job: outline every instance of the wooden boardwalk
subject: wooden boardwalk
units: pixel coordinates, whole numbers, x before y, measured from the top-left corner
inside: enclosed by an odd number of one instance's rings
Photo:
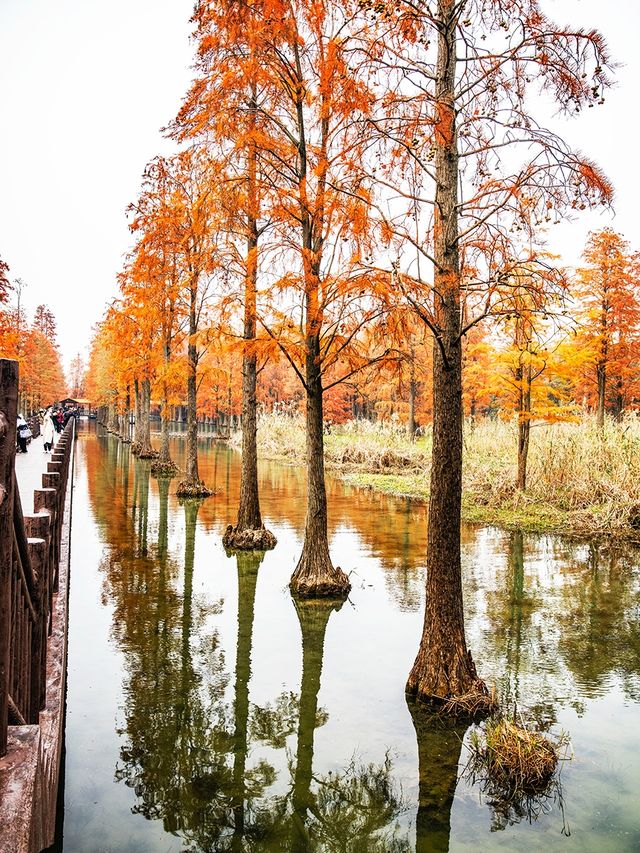
[[[67,637],[69,552],[75,423],[71,421],[51,454],[44,453],[41,437],[33,438],[27,454],[15,454],[15,405],[17,397],[17,369],[16,362],[0,361],[0,853],[37,853],[54,841],[57,793],[63,732]]]

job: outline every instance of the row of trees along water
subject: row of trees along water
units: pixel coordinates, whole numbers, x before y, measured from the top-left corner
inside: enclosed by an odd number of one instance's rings
[[[601,418],[609,402],[621,409],[632,392],[631,337],[637,333],[637,305],[632,291],[638,260],[611,230],[591,237],[584,270],[571,278],[542,247],[545,231],[576,211],[611,203],[612,187],[597,166],[567,144],[544,115],[554,109],[567,117],[602,102],[611,81],[607,47],[598,31],[556,26],[536,0],[351,2],[266,0],[247,5],[201,0],[193,13],[196,76],[167,132],[179,145],[176,155],[151,159],[129,216],[136,242],[120,275],[120,294],[98,327],[91,355],[90,380],[96,399],[120,412],[136,403],[136,451],[152,455],[147,414],[154,396],[163,414],[160,470],[171,469],[166,418],[172,403],[187,398],[187,464],[179,493],[194,497],[208,494],[197,470],[197,412],[241,405],[243,460],[238,518],[227,544],[250,541],[264,547],[256,471],[256,408],[260,373],[263,400],[296,378],[306,419],[308,502],[302,553],[290,583],[294,595],[345,597],[350,581],[329,556],[323,457],[324,397],[331,398],[332,415],[349,396],[366,399],[372,387],[379,389],[371,404],[385,402],[384,386],[395,382],[414,414],[434,422],[428,541],[427,604],[423,637],[406,689],[424,699],[487,694],[465,642],[460,573],[460,507],[464,396],[471,412],[509,405],[520,413],[522,462],[532,414],[561,417],[577,399],[596,405]],[[538,97],[538,116],[531,113],[531,96]]]
[[[67,384],[64,374],[57,338],[56,318],[48,306],[41,304],[36,307],[31,323],[27,318],[21,294],[25,286],[21,279],[10,280],[8,264],[0,260],[0,356],[17,360],[20,366],[19,411],[28,417],[40,408],[64,398],[67,392]]]

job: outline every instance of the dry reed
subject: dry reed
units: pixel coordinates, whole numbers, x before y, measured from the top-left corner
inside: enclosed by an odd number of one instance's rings
[[[517,432],[516,421],[484,419],[465,424],[464,441],[463,495],[466,508],[473,511],[470,516],[504,523],[511,514],[515,526],[519,526],[521,519],[538,520],[538,527],[570,531],[577,535],[614,534],[640,539],[640,418],[630,413],[620,424],[609,420],[601,430],[592,417],[586,417],[579,423],[533,424],[531,434],[527,489],[523,493],[515,489]],[[429,427],[415,442],[409,440],[402,424],[396,422],[376,423],[353,421],[333,428],[325,437],[325,455],[327,467],[346,474],[375,477],[374,487],[388,490],[423,497],[427,495],[430,470],[431,436]],[[304,422],[301,416],[261,415],[258,436],[260,454],[264,457],[305,464]],[[378,475],[393,475],[388,481]]]

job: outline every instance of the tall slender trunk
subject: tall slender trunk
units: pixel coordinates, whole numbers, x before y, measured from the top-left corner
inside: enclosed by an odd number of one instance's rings
[[[110,403],[108,408],[109,412],[107,426],[108,431],[112,433],[117,433],[118,426],[117,419],[117,413],[116,402]]]
[[[138,413],[139,425],[137,423],[137,438],[135,447],[135,451],[140,458],[154,458],[157,454],[151,445],[150,426],[151,380],[146,378],[142,380],[139,396]]]
[[[351,586],[346,574],[338,567],[333,567],[329,553],[327,519],[327,502],[324,469],[323,426],[323,393],[320,369],[318,364],[319,338],[315,336],[307,339],[306,375],[307,394],[306,405],[307,509],[302,554],[290,582],[290,588],[295,594],[311,597],[332,596],[339,597],[347,595]]]
[[[601,305],[600,316],[600,330],[601,338],[599,358],[596,367],[597,391],[597,424],[598,428],[603,429],[604,425],[606,402],[608,355],[608,314],[610,307],[608,298],[605,294]],[[608,273],[605,273],[604,289],[606,294],[608,290]]]
[[[416,429],[415,414],[415,406],[417,385],[415,377],[415,366],[412,358],[410,362],[409,398],[408,402],[409,406],[408,414],[407,431],[408,437],[411,441],[415,440]]]
[[[165,386],[162,406],[161,411],[161,437],[160,444],[159,461],[165,464],[172,463],[169,447],[169,416],[167,398],[166,386]]]
[[[133,452],[136,453],[140,440],[140,423],[141,419],[140,414],[141,403],[140,396],[140,384],[138,378],[134,378],[134,416],[133,439]]]
[[[435,143],[436,147],[436,194],[434,210],[434,315],[439,332],[434,339],[433,375],[433,442],[428,527],[426,602],[424,624],[419,650],[407,682],[407,691],[423,700],[439,702],[473,692],[486,694],[486,687],[479,678],[465,640],[460,553],[462,457],[462,427],[463,423],[460,294],[460,270],[458,248],[458,156],[455,120],[456,26],[459,13],[455,0],[439,0],[438,9],[441,25],[438,37]]]
[[[198,355],[195,340],[195,335],[197,331],[196,320],[196,286],[193,282],[191,288],[188,355],[187,396],[187,452],[186,475],[187,482],[193,486],[197,486],[200,482],[198,466],[197,439],[198,434],[197,421],[197,363]]]
[[[515,378],[519,388],[518,397],[518,447],[516,487],[523,492],[526,488],[527,468],[531,421],[531,365],[525,367],[521,365],[516,369]]]
[[[320,283],[323,243],[324,211],[324,189],[326,182],[328,163],[326,153],[329,129],[328,113],[321,118],[321,141],[316,170],[317,180],[315,216],[311,217],[307,181],[307,155],[304,109],[305,90],[298,43],[294,42],[296,76],[300,84],[296,96],[296,109],[298,134],[298,182],[303,272],[305,291],[304,313],[306,416],[307,506],[303,551],[290,582],[290,589],[295,594],[311,597],[345,597],[351,588],[348,576],[338,567],[333,567],[330,557],[328,544],[326,488],[324,475],[322,367],[320,353],[323,312],[320,295]]]
[[[192,274],[190,290],[189,337],[187,352],[187,425],[186,432],[187,444],[185,478],[179,485],[177,495],[184,497],[203,497],[212,494],[200,479],[198,465],[197,384],[197,373],[198,353],[195,337],[197,330],[197,305],[198,279],[196,274]]]
[[[621,422],[623,418],[625,402],[624,391],[624,384],[622,378],[618,377],[615,387],[616,391],[614,401],[614,408],[613,413],[616,421]]]
[[[607,368],[606,359],[602,359],[596,366],[597,388],[597,410],[596,419],[597,425],[601,430],[604,426],[606,396],[607,374]]]
[[[257,181],[257,158],[255,141],[249,147],[247,169],[248,202],[247,219],[247,262],[244,299],[244,333],[245,348],[243,356],[242,407],[242,455],[240,493],[236,531],[261,530],[262,522],[259,499],[257,464],[257,358],[255,350],[257,301],[258,245],[259,238],[258,223],[259,203]],[[255,127],[256,99],[255,85],[249,107],[251,128]],[[275,541],[267,546],[273,547]]]
[[[163,477],[172,476],[177,472],[177,467],[171,457],[169,446],[169,423],[171,419],[171,408],[169,404],[169,398],[166,378],[162,383],[161,420],[161,427],[160,450],[157,459],[154,460],[151,467],[152,473],[159,475]],[[169,332],[165,334],[165,340],[163,348],[163,358],[165,371],[167,371],[170,363],[171,355],[171,334],[169,325]]]

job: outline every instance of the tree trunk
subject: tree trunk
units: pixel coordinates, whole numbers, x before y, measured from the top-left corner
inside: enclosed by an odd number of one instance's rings
[[[189,344],[188,358],[189,362],[187,382],[187,426],[186,430],[187,444],[186,475],[186,482],[191,486],[196,487],[200,486],[197,445],[198,432],[197,423],[197,395],[195,353],[195,345]]]
[[[303,548],[301,556],[290,582],[290,589],[295,594],[307,597],[346,597],[351,587],[348,577],[339,567],[333,567],[329,552],[327,522],[327,503],[324,470],[323,429],[323,392],[318,358],[319,354],[319,339],[315,337],[308,341],[306,363],[306,382],[307,386],[306,415],[307,508]]]
[[[159,459],[158,461],[164,464],[173,464],[170,453],[169,446],[169,424],[166,397],[166,390],[165,392],[165,397],[162,405],[161,414],[161,437]]]
[[[244,355],[243,360],[243,393],[242,416],[242,459],[240,493],[237,526],[238,530],[251,529],[261,529],[262,521],[259,502],[257,467],[257,424],[256,401],[256,355]]]
[[[263,527],[260,509],[257,467],[257,357],[254,349],[256,332],[258,253],[258,222],[257,171],[255,144],[251,144],[249,152],[248,163],[247,268],[245,281],[244,332],[245,349],[243,355],[242,406],[242,453],[239,507],[236,527],[228,529],[223,540],[226,549],[265,550],[275,547],[276,538]],[[255,91],[250,106],[255,117]]]
[[[616,382],[616,389],[614,409],[614,414],[615,420],[619,423],[622,421],[625,407],[624,386],[622,378],[618,378]]]
[[[139,381],[136,377],[134,380],[134,415],[133,438],[133,443],[132,452],[136,455],[140,440],[140,386]]]
[[[128,423],[129,419],[129,413],[122,413],[117,415],[117,433],[121,440],[126,443],[129,443],[128,434],[130,424]]]
[[[518,419],[518,447],[516,488],[524,492],[526,488],[527,467],[531,422],[531,368],[529,364],[526,368],[518,367],[516,371],[516,381],[518,382],[519,394]]]
[[[140,422],[137,432],[137,440],[135,450],[137,455],[141,458],[154,458],[158,455],[151,445],[150,428],[151,383],[149,379],[145,377],[142,381],[139,398],[138,417]]]
[[[169,423],[172,418],[171,409],[169,403],[167,383],[165,378],[162,384],[161,425],[161,434],[160,451],[157,459],[152,464],[152,473],[164,476],[171,476],[177,472],[177,467],[171,457],[169,447]],[[165,375],[169,368],[171,357],[172,330],[173,321],[169,320],[164,335],[163,356]]]
[[[205,497],[211,494],[199,477],[198,462],[198,450],[197,446],[198,436],[197,409],[197,371],[198,355],[195,337],[197,330],[196,312],[197,304],[197,279],[193,279],[190,289],[190,308],[189,339],[187,351],[188,362],[187,383],[187,426],[186,430],[187,444],[185,478],[178,486],[177,495],[181,497]]]
[[[458,14],[454,0],[439,0],[438,6],[441,23],[438,40],[436,125],[435,130],[436,156],[436,195],[434,211],[434,248],[436,264],[434,275],[434,311],[438,332],[434,341],[433,376],[433,440],[428,530],[426,599],[424,625],[419,650],[407,682],[407,692],[425,701],[440,703],[469,694],[486,695],[486,687],[479,678],[465,640],[460,551],[463,410],[462,405],[461,358],[460,273],[458,249],[457,189],[458,185],[458,159],[455,117],[456,25]],[[449,701],[446,707],[455,712],[454,703]]]
[[[409,405],[407,429],[408,438],[414,442],[416,431],[415,414],[416,382],[414,374],[413,362],[411,365],[411,375],[409,385]]]
[[[117,420],[117,416],[116,403],[110,403],[109,406],[109,413],[107,426],[107,430],[113,434],[117,434],[118,425]]]
[[[597,391],[597,425],[599,429],[603,430],[604,424],[606,401],[608,357],[608,339],[609,335],[608,324],[608,315],[610,308],[608,297],[606,295],[602,302],[600,316],[600,334],[601,334],[599,359],[596,365]],[[608,277],[606,274],[604,283],[605,293],[608,291]]]
[[[177,467],[171,457],[169,447],[169,423],[171,415],[168,400],[168,394],[165,382],[163,385],[163,395],[161,407],[161,427],[160,450],[158,456],[152,463],[151,468],[151,472],[160,477],[173,477],[177,472]]]
[[[597,415],[596,419],[597,425],[601,430],[604,426],[605,409],[606,397],[606,376],[607,372],[606,367],[606,361],[601,361],[596,365],[597,387]]]

